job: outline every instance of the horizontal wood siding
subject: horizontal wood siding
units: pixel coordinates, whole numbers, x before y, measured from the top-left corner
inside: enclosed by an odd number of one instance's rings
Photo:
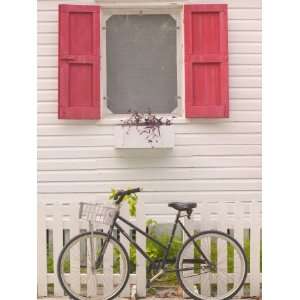
[[[260,201],[261,177],[261,111],[261,0],[216,0],[194,1],[192,3],[227,3],[229,8],[229,60],[230,118],[222,120],[176,120],[176,144],[174,150],[115,150],[113,132],[114,121],[106,119],[99,122],[89,121],[57,120],[57,81],[58,3],[96,3],[92,0],[70,1],[38,0],[38,162],[39,200],[97,199],[103,200],[112,187],[121,188],[141,186],[146,190],[140,195],[148,207],[155,203],[164,203],[170,200],[222,201]],[[98,1],[104,7],[117,1]],[[150,5],[153,1],[143,1]],[[188,4],[193,1],[180,1]],[[132,4],[140,1],[130,0]],[[154,1],[159,4],[165,1]]]

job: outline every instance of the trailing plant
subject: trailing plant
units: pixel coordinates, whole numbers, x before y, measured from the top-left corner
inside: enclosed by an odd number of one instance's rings
[[[121,120],[123,127],[128,127],[127,134],[128,134],[130,129],[134,126],[139,134],[144,136],[146,140],[149,144],[153,145],[153,143],[158,143],[159,139],[161,135],[160,127],[164,125],[168,126],[172,125],[172,118],[176,118],[173,115],[171,118],[163,117],[164,116],[159,117],[149,111],[150,112],[144,113],[140,113],[135,111],[133,112],[129,111],[131,114],[127,120]]]
[[[125,195],[123,201],[127,201],[129,206],[129,210],[130,216],[136,216],[136,206],[137,200],[138,198],[136,194],[132,194],[128,195]],[[109,197],[110,200],[112,200],[116,194],[117,192],[117,190],[116,189],[112,189],[111,193]]]

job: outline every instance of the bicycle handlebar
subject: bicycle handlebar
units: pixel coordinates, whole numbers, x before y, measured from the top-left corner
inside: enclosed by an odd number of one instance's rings
[[[123,200],[126,195],[128,195],[140,192],[143,190],[140,188],[133,188],[135,189],[122,190],[116,191],[118,192],[114,195],[114,199],[116,202],[116,204],[118,204]]]

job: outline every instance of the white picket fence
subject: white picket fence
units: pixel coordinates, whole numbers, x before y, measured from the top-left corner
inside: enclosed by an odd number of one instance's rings
[[[261,230],[261,208],[260,203],[256,201],[250,202],[203,202],[198,203],[197,207],[194,211],[193,220],[185,220],[186,227],[197,230],[216,229],[223,231],[230,229],[236,239],[244,246],[245,236],[250,234],[250,271],[247,277],[245,289],[241,291],[237,297],[243,296],[246,291],[252,296],[260,296],[260,285],[261,281],[260,264]],[[83,229],[88,229],[87,224],[83,221],[78,219],[79,203],[75,201],[71,202],[45,202],[39,201],[38,206],[38,296],[49,296],[49,287],[52,287],[53,296],[57,297],[65,295],[58,281],[56,270],[57,258],[63,246],[63,240],[64,232],[68,232],[69,237],[75,236]],[[137,205],[137,217],[131,221],[145,230],[145,221],[149,218],[155,219],[160,223],[173,223],[176,211],[166,206],[165,211],[155,211],[153,204],[148,206],[141,199]],[[128,297],[130,293],[130,286],[135,284],[138,297],[146,297],[146,263],[144,257],[137,252],[136,271],[137,276],[131,273],[129,281],[121,296]],[[54,268],[53,273],[48,273],[47,260],[47,230],[52,232],[53,248],[53,264]],[[70,276],[70,284],[79,285],[82,280],[81,275],[71,271]],[[136,236],[138,244],[145,248],[146,241],[143,235],[137,233]],[[129,218],[128,208],[127,205],[123,205],[121,213],[125,218]],[[123,236],[121,241],[125,246],[129,254],[129,243]],[[104,280],[108,283],[113,281],[108,277]],[[129,230],[124,224],[124,229]]]

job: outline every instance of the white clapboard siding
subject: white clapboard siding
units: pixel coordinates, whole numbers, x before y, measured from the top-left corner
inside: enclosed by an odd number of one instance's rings
[[[183,145],[227,145],[225,144],[234,145],[255,145],[260,144],[260,134],[245,133],[241,134],[225,134],[176,134],[175,142],[176,146]],[[54,136],[40,137],[38,141],[38,147],[58,147],[56,146],[64,147],[83,147],[88,146],[92,147],[99,146],[110,146],[114,144],[114,135],[105,135],[99,136],[87,135],[85,136]]]
[[[159,0],[101,0],[38,0],[38,67],[37,71],[38,81],[38,193],[39,205],[38,292],[39,296],[47,296],[47,284],[54,284],[55,297],[63,294],[58,284],[56,274],[47,273],[46,248],[46,229],[53,230],[54,263],[62,245],[62,229],[69,229],[71,238],[86,226],[77,220],[78,205],[80,201],[101,202],[106,201],[111,188],[126,188],[140,186],[145,190],[139,195],[144,204],[136,222],[143,226],[143,220],[151,217],[160,222],[171,222],[174,217],[174,211],[165,204],[172,201],[196,201],[198,205],[195,216],[195,225],[197,229],[212,228],[223,230],[232,229],[242,242],[245,228],[251,231],[251,249],[250,272],[246,282],[250,284],[250,294],[257,297],[260,293],[260,231],[261,165],[261,0],[214,0],[170,1],[180,3],[228,3],[229,51],[229,75],[230,117],[226,119],[192,119],[177,118],[173,121],[175,129],[175,147],[171,149],[152,149],[142,150],[114,149],[114,127],[120,123],[120,119],[104,118],[98,121],[88,120],[59,120],[57,115],[58,103],[58,70],[57,66],[58,42],[58,3],[87,4],[99,3],[102,7],[127,6],[140,6],[142,2],[149,7],[153,5],[164,6],[169,1]],[[137,284],[137,294],[144,295],[145,272],[143,259],[138,257],[140,277],[131,274],[129,284]],[[74,268],[70,274],[70,284],[75,287],[86,279],[76,273]],[[122,296],[129,296],[130,289],[128,284]],[[138,236],[139,242],[144,243],[143,237]],[[129,244],[122,238],[128,251]],[[121,212],[127,217],[126,208]],[[225,245],[218,245],[219,250],[223,249]]]
[[[175,132],[178,134],[213,133],[261,133],[261,126],[260,122],[247,122],[239,123],[235,123],[216,123],[212,126],[209,124],[203,124],[200,126],[197,124],[175,124]],[[51,125],[43,125],[39,126],[38,131],[39,136],[70,136],[93,135],[113,135],[114,126],[97,126],[75,125],[72,124],[67,126]],[[244,102],[248,102],[245,100],[241,100],[240,106],[244,106]],[[155,152],[158,149],[153,149],[151,152]],[[127,152],[124,150],[118,150],[126,153]],[[253,100],[249,100],[249,102],[256,102]],[[174,150],[176,151],[176,147]]]
[[[237,191],[242,190],[260,190],[261,184],[259,179],[223,179],[219,180],[178,180],[174,181],[168,180],[162,186],[161,181],[136,181],[136,186],[143,186],[144,189],[150,192],[155,191],[214,191],[229,191],[233,190]],[[109,192],[111,188],[110,182],[79,182],[75,184],[72,182],[49,182],[45,183],[40,183],[38,190],[41,193],[58,193],[77,192],[81,193],[88,192],[96,192],[105,191]],[[128,186],[128,182],[120,181],[116,183],[120,188],[124,189]]]
[[[243,8],[247,8],[251,9],[256,8],[260,9],[261,5],[261,0],[224,0],[199,0],[198,3],[213,3],[211,4],[220,3],[227,3],[230,8],[235,9]],[[104,5],[114,5],[116,2],[120,4],[125,3],[132,3],[132,4],[142,2],[139,0],[117,0],[119,1],[111,0],[82,0],[81,3],[93,3],[98,2]],[[38,9],[55,9],[56,5],[62,1],[56,0],[40,0],[38,3]],[[147,4],[152,3],[164,3],[169,1],[161,0],[143,0],[143,2]],[[187,4],[197,2],[194,0],[177,0],[172,3],[187,3]],[[74,3],[74,0],[65,0],[64,3]]]
[[[140,197],[149,207],[146,211],[150,210],[158,215],[157,210],[161,214],[161,210],[155,209],[164,203],[167,203],[175,200],[186,201],[194,201],[198,203],[207,202],[226,202],[231,203],[238,201],[247,203],[261,198],[261,191],[211,191],[191,192],[193,191],[185,192],[175,192],[169,191],[165,192],[157,191],[153,193],[148,192],[144,192],[140,193]],[[42,203],[55,202],[53,201],[64,202],[85,202],[83,201],[92,202],[105,202],[108,198],[108,192],[102,192],[100,193],[58,193],[54,194],[50,193],[44,193],[39,195],[39,198]]]
[[[180,157],[178,158],[168,157],[164,159],[158,158],[150,158],[146,160],[142,159],[122,158],[85,159],[62,159],[64,160],[47,159],[39,160],[38,166],[38,170],[87,170],[108,169],[152,168],[160,169],[161,168],[169,168],[204,167],[259,167],[261,163],[261,156],[228,156],[224,157],[220,156],[213,157],[209,156],[200,156],[198,157],[190,157],[184,158]]]
[[[161,149],[149,149],[141,154],[140,151],[133,149],[124,149],[116,150],[112,147],[55,147],[49,148],[47,147],[38,149],[38,159],[66,159],[89,158],[105,158],[114,157],[133,158],[140,154],[145,160],[146,158],[165,157],[179,157],[202,156],[231,156],[235,155],[242,156],[249,156],[253,155],[256,156],[261,154],[261,145],[199,145],[191,147],[187,146],[177,146],[173,151],[169,151]]]
[[[99,171],[87,170],[77,171],[79,170],[63,171],[41,171],[38,176],[38,181],[42,183],[53,182],[83,182],[87,181],[102,182],[120,181],[126,179],[130,184],[130,181],[145,180],[152,181],[154,177],[158,180],[172,180],[215,179],[256,179],[261,177],[260,168],[256,167],[248,168],[192,168],[176,169],[171,171],[167,169],[163,169],[158,172],[156,170],[152,169],[121,170],[105,170]]]

